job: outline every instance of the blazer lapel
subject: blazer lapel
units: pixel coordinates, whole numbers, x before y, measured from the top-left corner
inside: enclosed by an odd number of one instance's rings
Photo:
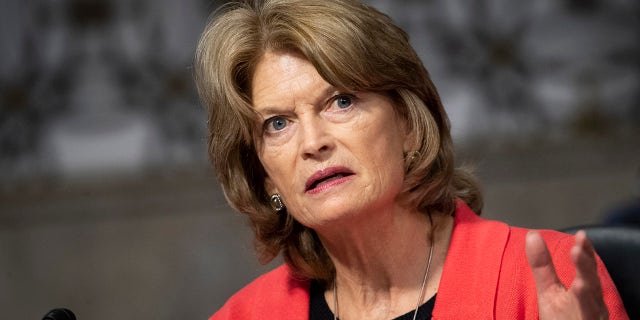
[[[433,313],[433,319],[493,319],[496,293],[502,262],[503,254],[510,231],[508,225],[500,222],[482,219],[478,216],[462,201],[458,201],[454,221],[454,228],[449,248],[445,262]]]

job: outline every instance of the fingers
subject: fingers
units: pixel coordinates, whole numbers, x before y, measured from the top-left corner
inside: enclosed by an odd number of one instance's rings
[[[559,284],[561,284],[558,278],[550,255],[546,245],[541,235],[535,231],[529,231],[526,237],[526,254],[528,262],[532,269],[537,291],[539,294],[548,290],[557,288]]]
[[[576,267],[576,277],[574,281],[574,285],[578,289],[585,285],[587,289],[597,286],[598,290],[600,288],[600,284],[597,272],[597,265],[595,257],[595,251],[591,242],[587,237],[585,231],[581,230],[576,233],[574,246],[571,250],[571,257],[572,261]]]
[[[581,230],[576,234],[574,247],[571,250],[571,258],[576,267],[576,276],[569,290],[574,292],[583,310],[591,310],[586,314],[606,314],[607,312],[602,299],[602,291],[599,277],[597,271],[597,265],[594,248],[591,242],[587,237],[585,232]]]
[[[588,239],[584,231],[579,231],[575,237],[575,243],[570,252],[570,257],[576,269],[576,274],[573,282],[567,290],[559,280],[550,254],[542,236],[537,231],[530,231],[526,237],[526,256],[531,267],[536,285],[540,315],[540,319],[564,319],[569,317],[578,316],[583,319],[608,319],[608,312],[603,297],[597,269],[597,262],[594,247]]]

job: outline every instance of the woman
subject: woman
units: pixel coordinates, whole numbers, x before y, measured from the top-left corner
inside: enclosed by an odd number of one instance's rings
[[[404,33],[387,16],[357,1],[267,0],[232,4],[224,8],[204,30],[197,52],[195,68],[199,92],[209,110],[210,154],[229,204],[250,218],[262,260],[269,261],[281,253],[286,264],[259,278],[231,298],[211,319],[502,319],[565,318],[622,319],[627,317],[613,282],[582,231],[574,237],[551,231],[530,232],[478,217],[483,202],[472,176],[455,168],[448,120],[435,88]]]

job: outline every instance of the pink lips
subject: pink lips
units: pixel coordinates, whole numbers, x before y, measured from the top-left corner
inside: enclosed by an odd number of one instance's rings
[[[342,183],[349,179],[354,173],[349,169],[345,167],[328,167],[330,168],[323,169],[316,172],[307,179],[305,186],[305,192],[314,194],[322,191],[331,186],[337,185]]]

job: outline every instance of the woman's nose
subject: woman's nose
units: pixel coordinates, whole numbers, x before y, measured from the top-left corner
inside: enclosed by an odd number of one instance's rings
[[[333,137],[327,127],[327,123],[319,117],[315,117],[302,123],[301,138],[301,151],[303,159],[316,158],[321,159],[329,153],[334,147],[334,142]]]

